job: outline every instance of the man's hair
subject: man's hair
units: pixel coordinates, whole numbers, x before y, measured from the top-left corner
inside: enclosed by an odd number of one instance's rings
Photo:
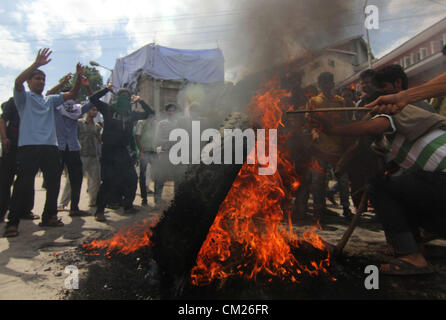
[[[381,69],[376,72],[375,80],[378,86],[384,82],[387,82],[394,83],[399,79],[401,79],[402,83],[402,89],[405,90],[408,88],[408,78],[404,70],[400,65],[396,64],[392,64]]]
[[[176,110],[178,109],[176,104],[171,103],[166,105],[165,106],[165,111],[168,111],[168,109],[173,108]]]
[[[368,69],[366,70],[362,72],[361,72],[360,76],[359,76],[361,80],[365,79],[366,78],[371,78],[373,80],[375,78],[376,72],[372,69]]]
[[[334,82],[334,75],[332,73],[328,72],[322,72],[318,77],[318,84],[322,83],[327,81]]]
[[[40,74],[46,77],[45,73],[41,70],[40,69],[36,69],[29,75],[28,80],[30,80],[35,76]]]
[[[304,92],[310,92],[310,91],[317,94],[318,92],[318,90],[316,86],[314,85],[307,85],[309,86],[305,87]]]

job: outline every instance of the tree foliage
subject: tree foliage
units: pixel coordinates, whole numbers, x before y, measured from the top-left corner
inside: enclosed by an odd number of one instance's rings
[[[91,88],[95,92],[103,87],[103,79],[100,73],[95,67],[83,66],[83,72],[84,76],[88,78]],[[86,101],[88,94],[85,87],[81,85],[81,89],[78,96],[76,100],[77,103],[84,101]],[[70,81],[63,86],[61,90],[63,92],[69,91],[74,86],[75,76]],[[59,81],[63,81],[63,77],[59,80]]]

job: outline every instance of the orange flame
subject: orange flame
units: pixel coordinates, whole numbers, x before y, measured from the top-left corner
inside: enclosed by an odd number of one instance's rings
[[[298,247],[299,243],[297,235],[293,231],[291,221],[291,208],[289,204],[291,199],[291,192],[297,189],[299,185],[297,178],[285,147],[285,136],[279,136],[278,147],[278,170],[272,175],[258,175],[258,164],[252,165],[244,164],[225,200],[220,206],[218,214],[198,255],[197,262],[191,273],[191,280],[194,285],[206,285],[217,279],[222,279],[235,275],[243,276],[249,279],[255,279],[259,274],[278,277],[293,282],[298,282],[298,276],[303,272],[313,275],[328,271],[324,268],[329,265],[328,258],[318,263],[312,261],[309,266],[302,265],[292,253],[292,246]],[[280,82],[275,78],[264,85],[248,106],[248,112],[253,120],[267,129],[277,129],[281,124],[283,110],[287,110],[286,99],[289,93],[280,88]],[[313,244],[315,248],[325,250],[324,243],[312,228],[304,234],[303,239]],[[286,231],[284,221],[286,214],[288,218],[289,231]],[[253,149],[248,157],[252,157]],[[264,145],[269,145],[267,140]]]
[[[149,246],[151,245],[150,238],[152,234],[152,228],[156,225],[157,221],[156,222],[146,219],[141,222],[130,227],[119,230],[111,239],[103,240],[94,240],[90,243],[83,245],[83,248],[91,251],[88,255],[99,255],[99,251],[106,250],[105,255],[110,255],[111,253],[115,253],[127,255],[143,247]]]

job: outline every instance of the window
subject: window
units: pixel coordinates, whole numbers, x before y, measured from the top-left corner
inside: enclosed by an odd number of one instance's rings
[[[441,51],[442,48],[441,43],[440,41],[431,41],[431,50],[432,54],[435,54]]]
[[[411,64],[415,64],[419,62],[420,60],[420,52],[418,51],[419,52],[415,52],[411,54]]]
[[[410,56],[405,56],[404,59],[404,68],[408,68],[411,64],[412,61],[410,60],[412,60]]]
[[[421,60],[425,59],[428,55],[428,49],[424,47],[425,48],[421,48],[419,49],[420,59]]]

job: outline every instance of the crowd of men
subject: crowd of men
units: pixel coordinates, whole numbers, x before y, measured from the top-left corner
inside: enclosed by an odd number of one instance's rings
[[[72,75],[66,75],[57,86],[44,93],[46,74],[38,68],[50,62],[51,50],[45,49],[39,51],[34,63],[17,77],[14,86],[14,96],[2,105],[2,116],[0,120],[0,131],[2,145],[0,220],[8,219],[4,234],[5,238],[19,236],[18,227],[21,219],[40,219],[32,212],[34,205],[34,184],[37,173],[42,171],[46,196],[45,205],[39,226],[47,227],[60,227],[64,225],[56,214],[68,207],[69,217],[82,217],[90,214],[79,207],[83,176],[87,177],[88,206],[95,209],[95,220],[102,222],[107,220],[104,214],[106,206],[114,209],[123,208],[125,214],[131,214],[138,211],[133,205],[136,196],[138,177],[135,164],[139,163],[139,181],[142,206],[148,206],[147,195],[153,193],[155,205],[160,206],[165,204],[161,197],[166,180],[180,181],[166,160],[170,146],[169,133],[172,128],[178,127],[177,106],[169,103],[165,108],[164,119],[156,119],[155,113],[148,104],[124,87],[115,91],[112,82],[105,88],[96,92],[92,91],[87,77],[83,75],[83,66],[77,63],[74,84],[69,92],[60,92]],[[88,102],[75,103],[81,86],[85,87],[89,96]],[[67,176],[66,183],[59,198],[61,177],[65,169]],[[104,102],[101,98],[111,91],[115,98],[109,103]],[[149,189],[150,181],[154,181],[154,190]],[[150,167],[159,167],[159,170],[146,170]],[[29,91],[25,90],[24,82],[29,86]],[[138,104],[144,111],[138,111]]]
[[[314,86],[305,90],[307,101],[299,107],[310,112],[295,121],[296,115],[291,114],[288,120],[296,130],[290,148],[298,148],[298,152],[292,153],[297,171],[301,178],[302,184],[295,195],[294,220],[305,219],[308,209],[307,202],[311,191],[313,198],[313,213],[316,220],[333,212],[326,207],[326,197],[334,203],[333,192],[339,192],[344,215],[349,219],[352,215],[349,203],[350,193],[357,213],[361,211],[361,199],[366,199],[365,205],[370,204],[383,227],[389,248],[395,257],[390,263],[381,266],[381,272],[393,275],[427,274],[433,271],[423,255],[423,242],[446,235],[446,119],[442,105],[443,97],[446,93],[445,74],[422,86],[409,89],[407,76],[401,65],[387,65],[379,70],[366,70],[360,74],[360,92],[347,88],[341,88],[336,95],[333,74],[326,72],[320,74],[318,78],[319,93]],[[317,112],[318,108],[336,108],[351,107],[353,111]],[[328,189],[330,169],[338,184]],[[368,107],[367,112],[359,112],[358,107]]]
[[[360,74],[360,92],[344,87],[336,93],[333,73],[323,72],[318,77],[318,87],[306,87],[302,95],[298,90],[291,91],[291,101],[301,101],[295,108],[308,111],[305,117],[289,116],[285,121],[287,130],[291,128],[290,149],[295,169],[300,178],[301,185],[295,193],[294,218],[303,219],[308,211],[308,198],[312,193],[314,217],[318,220],[331,212],[327,209],[326,198],[335,203],[334,193],[338,191],[345,218],[351,218],[350,196],[358,214],[365,194],[384,229],[387,241],[396,258],[382,267],[380,271],[392,274],[416,274],[433,272],[422,253],[422,244],[428,236],[444,236],[446,232],[446,124],[445,110],[446,74],[418,88],[408,88],[408,77],[400,65],[390,65],[377,70],[366,70]],[[39,219],[32,212],[34,205],[34,181],[39,169],[43,174],[46,199],[40,225],[46,227],[62,227],[63,223],[56,214],[69,205],[69,216],[76,217],[87,215],[79,207],[83,177],[88,176],[89,207],[95,207],[96,221],[106,221],[105,207],[122,208],[127,215],[135,212],[134,203],[138,182],[135,164],[139,158],[139,181],[142,206],[147,205],[147,195],[153,192],[155,204],[162,204],[162,190],[166,181],[174,180],[177,185],[185,167],[172,165],[168,159],[168,152],[174,142],[168,140],[171,130],[179,127],[188,128],[195,117],[190,104],[180,118],[176,104],[165,105],[163,119],[158,119],[150,106],[125,88],[114,88],[112,82],[98,92],[92,92],[89,81],[83,74],[82,65],[77,64],[74,84],[69,92],[59,92],[70,78],[69,74],[54,88],[44,94],[45,75],[39,68],[49,63],[51,51],[43,48],[39,52],[34,63],[16,78],[13,97],[2,105],[3,111],[0,126],[2,147],[0,219],[8,218],[4,237],[14,237],[19,235],[18,227],[21,219]],[[85,103],[74,103],[82,85],[87,88],[90,100]],[[61,176],[66,167],[67,181],[58,205]],[[349,107],[352,111],[317,113],[317,109],[338,108]],[[114,99],[107,103],[100,99],[110,92],[114,93]],[[337,182],[328,188],[330,172]],[[373,111],[366,113],[355,109],[365,106]],[[98,112],[102,115],[103,121],[96,124]],[[154,190],[147,188],[153,178]],[[131,107],[137,103],[143,111]],[[24,90],[26,81],[30,91]],[[433,97],[432,105],[426,101]]]

